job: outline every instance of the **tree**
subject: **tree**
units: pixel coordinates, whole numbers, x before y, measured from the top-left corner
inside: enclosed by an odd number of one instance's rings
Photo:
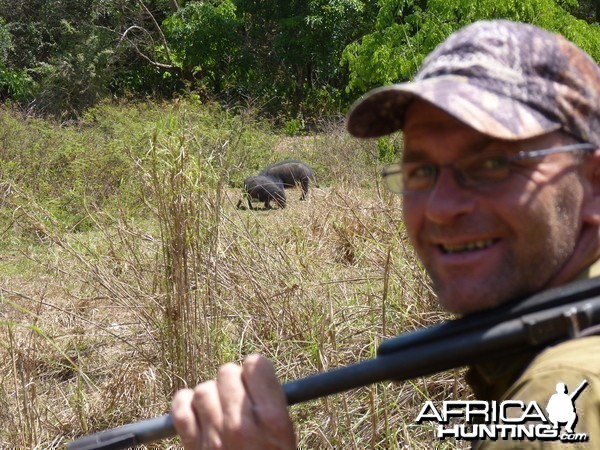
[[[26,99],[32,90],[33,86],[32,80],[25,71],[17,69],[12,69],[7,66],[9,53],[13,51],[14,47],[11,34],[4,20],[0,17],[0,99],[13,98],[19,100]]]
[[[346,70],[338,64],[340,55],[347,44],[358,37],[365,28],[365,15],[374,11],[358,0],[266,0],[259,2],[244,0],[213,0],[202,2],[189,2],[162,24],[174,58],[189,82],[196,82],[215,95],[237,98],[245,97],[260,98],[293,117],[305,110],[307,97],[316,104],[320,92],[327,92],[319,98],[330,101],[336,97],[335,89],[342,92],[347,80]]]
[[[11,44],[1,74],[21,74],[19,80],[28,82],[30,105],[35,112],[50,114],[66,120],[76,118],[82,110],[116,89],[139,88],[150,80],[156,86],[160,75],[154,71],[154,79],[147,74],[153,74],[143,59],[128,46],[118,44],[124,30],[133,22],[153,30],[152,38],[157,32],[151,19],[162,20],[176,3],[168,0],[148,0],[146,10],[140,4],[126,0],[22,0],[15,2],[8,0],[0,0],[0,17],[5,18]]]
[[[347,69],[339,65],[340,56],[344,48],[370,28],[375,12],[375,2],[355,0],[266,0],[259,2],[248,0],[237,0],[238,16],[242,24],[245,61],[252,69],[254,87],[259,88],[262,97],[275,99],[271,104],[280,106],[289,116],[304,115],[316,115],[331,109],[339,111],[341,98],[347,79]]]
[[[580,0],[577,7],[571,9],[571,11],[575,16],[584,20],[589,23],[596,22],[600,22],[600,0]]]
[[[454,31],[477,20],[501,18],[530,23],[561,34],[574,42],[590,54],[596,61],[600,61],[600,27],[596,24],[589,24],[568,13],[579,5],[575,0],[514,0],[510,2],[500,2],[496,0],[481,0],[474,2],[467,0],[432,0],[426,1],[404,0],[380,0],[380,9],[377,17],[375,30],[348,46],[343,53],[342,62],[348,66],[350,74],[348,88],[349,92],[363,92],[372,87],[410,79],[417,70],[425,56],[450,34]]]
[[[239,23],[237,18],[235,5],[229,0],[217,0],[204,2],[190,2],[163,22],[164,32],[169,44],[173,49],[172,54],[173,62],[180,70],[185,79],[189,82],[196,82],[202,84],[215,93],[220,93],[228,86],[239,82],[239,64],[238,60],[241,41],[238,32]]]

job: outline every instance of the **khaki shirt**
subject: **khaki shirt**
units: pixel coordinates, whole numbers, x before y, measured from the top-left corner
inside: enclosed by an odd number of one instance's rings
[[[486,400],[521,400],[527,404],[535,400],[542,409],[547,406],[551,396],[557,392],[556,387],[557,383],[566,383],[567,393],[571,393],[586,379],[588,384],[575,399],[573,404],[579,418],[574,427],[574,433],[587,433],[590,441],[575,443],[564,443],[557,441],[524,440],[520,441],[496,441],[486,440],[475,443],[472,448],[479,450],[556,449],[573,450],[600,449],[600,336],[596,335],[569,340],[546,349],[537,355],[524,355],[520,358],[514,358],[510,361],[499,361],[483,366],[472,367],[467,374],[467,382],[472,386],[476,396]],[[600,260],[576,278],[583,279],[600,275]],[[560,430],[564,432],[565,424],[563,423]]]

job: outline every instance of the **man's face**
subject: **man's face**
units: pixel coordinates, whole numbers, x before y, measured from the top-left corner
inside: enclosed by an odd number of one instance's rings
[[[558,153],[542,158],[522,161],[516,164],[508,179],[495,184],[474,188],[465,188],[458,184],[452,170],[447,167],[441,168],[435,187],[430,192],[406,195],[403,202],[403,213],[409,237],[431,278],[442,307],[451,312],[463,314],[492,307],[514,298],[531,294],[547,286],[566,268],[574,275],[585,266],[580,249],[576,250],[583,225],[583,209],[591,191],[581,180],[582,164],[576,155],[565,153]],[[405,123],[403,160],[420,161],[441,165],[448,164],[472,154],[513,155],[520,151],[549,148],[574,142],[560,131],[524,141],[511,142],[494,139],[480,133],[426,102],[417,100],[410,106]]]

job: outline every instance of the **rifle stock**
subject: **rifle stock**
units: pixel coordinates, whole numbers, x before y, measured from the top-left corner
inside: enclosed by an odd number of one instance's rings
[[[282,385],[288,404],[292,405],[375,383],[388,380],[400,381],[528,351],[532,352],[576,336],[577,332],[600,322],[600,278],[581,281],[545,291],[523,300],[514,302],[507,305],[404,334],[382,342],[378,349],[376,358],[311,375]],[[68,450],[123,449],[174,436],[175,432],[171,416],[167,415],[134,423],[90,435],[67,444]]]

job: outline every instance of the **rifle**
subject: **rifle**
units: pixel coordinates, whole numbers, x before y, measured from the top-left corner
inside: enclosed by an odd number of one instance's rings
[[[600,323],[600,277],[593,279],[578,281],[544,291],[522,300],[517,300],[490,310],[480,312],[400,335],[382,342],[378,347],[376,358],[314,374],[282,385],[288,404],[292,405],[387,380],[399,381],[432,374],[451,369],[527,352],[538,352],[546,347],[578,336],[582,331]],[[167,415],[126,425],[83,437],[66,445],[68,450],[118,450],[170,437],[176,435],[171,416]]]
[[[582,381],[582,382],[569,397],[572,402],[574,402],[582,391],[586,388],[589,383],[587,379],[586,379]]]

